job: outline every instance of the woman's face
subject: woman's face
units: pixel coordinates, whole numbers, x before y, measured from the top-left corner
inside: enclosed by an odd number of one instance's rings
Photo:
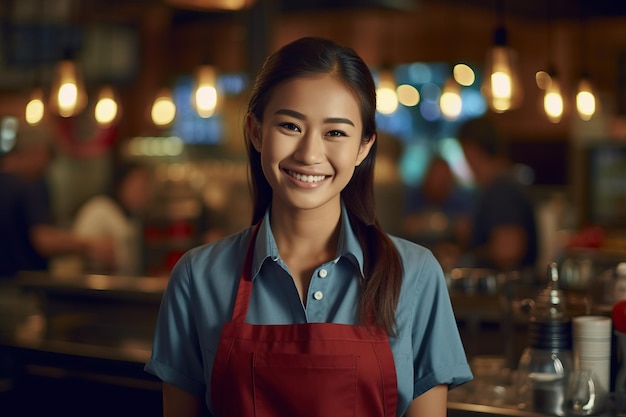
[[[272,94],[263,115],[263,122],[257,122],[252,116],[247,119],[247,126],[253,146],[260,152],[263,171],[273,191],[272,210],[285,210],[338,209],[340,205],[340,193],[350,181],[355,169],[366,157],[374,141],[374,136],[365,144],[362,140],[362,124],[358,100],[350,90],[333,76],[325,74],[317,76],[290,80],[278,86]]]

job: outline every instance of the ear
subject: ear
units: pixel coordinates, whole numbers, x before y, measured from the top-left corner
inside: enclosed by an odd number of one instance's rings
[[[255,149],[260,153],[261,151],[261,132],[260,125],[256,118],[252,113],[248,113],[246,117],[246,122],[245,124],[248,138]]]
[[[372,134],[372,135],[366,143],[366,141],[362,141],[358,152],[356,161],[355,166],[359,166],[368,155],[376,139],[376,134]]]

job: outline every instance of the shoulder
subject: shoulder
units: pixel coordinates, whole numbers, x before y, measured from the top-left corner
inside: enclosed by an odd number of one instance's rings
[[[77,213],[74,221],[73,228],[76,232],[91,235],[111,232],[108,228],[114,227],[116,230],[126,224],[125,215],[115,202],[108,197],[104,196],[95,196],[86,201],[80,208]]]
[[[187,269],[185,273],[192,277],[206,277],[214,275],[229,275],[235,272],[241,271],[252,232],[252,228],[247,228],[237,233],[233,234],[211,243],[198,246],[187,251],[179,261],[176,267],[179,271],[182,268]]]
[[[230,311],[239,280],[238,279],[242,271],[246,252],[251,233],[247,229],[212,243],[196,247],[187,251],[176,263],[169,276],[165,299],[167,305],[177,305],[181,308],[195,310],[195,314],[203,320],[210,318],[219,322]],[[179,306],[188,302],[187,307]]]
[[[426,247],[404,238],[399,237],[394,235],[388,234],[389,237],[394,245],[398,251],[403,261],[406,259],[411,259],[415,260],[416,255],[419,258],[432,256],[432,252]]]
[[[106,196],[102,195],[97,195],[87,200],[80,209],[78,213],[78,216],[84,215],[89,213],[100,212],[113,212],[120,211],[116,203],[110,198]]]
[[[429,275],[442,273],[440,265],[430,249],[409,240],[395,236],[389,235],[399,254],[404,270],[404,277],[427,274]]]

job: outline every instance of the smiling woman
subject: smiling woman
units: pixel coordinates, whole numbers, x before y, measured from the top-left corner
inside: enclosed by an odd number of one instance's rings
[[[324,39],[303,38],[285,46],[265,60],[254,85],[244,125],[254,203],[252,226],[239,233],[186,253],[172,271],[159,316],[152,355],[145,369],[163,379],[164,416],[197,416],[208,410],[212,416],[291,416],[295,415],[372,416],[446,416],[447,390],[472,379],[454,317],[443,272],[431,252],[420,246],[384,233],[375,215],[373,181],[376,150],[375,85],[367,66],[354,51]]]

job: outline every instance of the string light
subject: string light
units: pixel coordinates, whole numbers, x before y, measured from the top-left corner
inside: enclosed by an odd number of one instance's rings
[[[101,88],[94,111],[95,118],[100,126],[107,126],[114,122],[118,118],[119,112],[119,105],[112,87],[108,85],[106,85]]]
[[[32,93],[29,101],[26,106],[25,111],[25,119],[28,124],[32,126],[38,125],[42,120],[44,116],[45,110],[44,100],[43,96],[43,92],[41,88],[35,88]]]
[[[56,67],[51,89],[51,107],[58,112],[61,117],[70,117],[79,114],[85,107],[87,100],[86,92],[81,73],[75,61],[69,58],[60,61]]]
[[[586,121],[590,120],[596,111],[596,100],[591,83],[588,77],[583,76],[578,83],[578,90],[576,96],[576,106],[578,114],[581,120]]]
[[[456,120],[462,112],[462,102],[459,85],[453,77],[450,77],[445,83],[439,100],[441,112],[444,118],[448,120]]]
[[[379,84],[376,91],[377,99],[377,110],[382,114],[388,115],[394,113],[398,106],[398,97],[396,91],[396,84],[394,75],[390,69],[385,69],[380,71],[379,78]]]
[[[211,117],[214,113],[217,106],[218,97],[216,85],[217,76],[215,68],[209,65],[203,65],[198,68],[195,77],[195,87],[192,96],[192,105],[200,116],[204,118]]]
[[[483,78],[482,89],[490,108],[497,113],[502,113],[518,107],[522,103],[523,94],[517,64],[517,56],[515,51],[508,45],[507,32],[503,22],[504,21],[503,2],[499,0],[497,9],[499,20],[499,24],[494,33],[494,43],[487,56],[485,71],[485,77]]]
[[[163,88],[159,93],[153,104],[151,111],[151,117],[154,124],[160,127],[166,127],[172,123],[176,114],[176,107],[173,101],[171,90]]]
[[[564,112],[564,102],[560,84],[555,71],[550,71],[550,82],[545,91],[544,98],[544,110],[550,122],[555,123],[559,123]]]

